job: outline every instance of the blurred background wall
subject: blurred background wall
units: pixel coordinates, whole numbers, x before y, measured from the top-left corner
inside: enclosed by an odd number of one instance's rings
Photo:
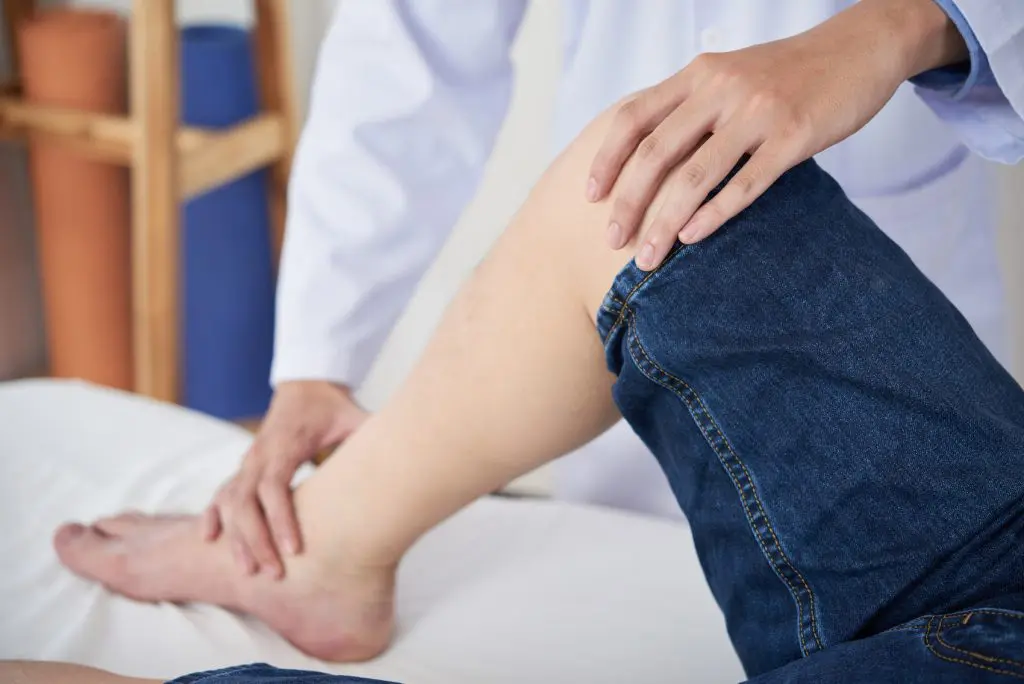
[[[560,71],[559,26],[561,2],[532,2],[514,51],[518,76],[512,107],[480,191],[456,228],[455,234],[424,282],[413,303],[386,348],[360,397],[371,407],[378,406],[411,367],[450,297],[504,226],[550,158],[547,130]],[[32,239],[22,152],[0,145],[0,255],[7,254],[0,265],[0,378],[32,372],[42,361],[42,339],[35,290],[36,273],[31,255]],[[1014,339],[1014,369],[1020,378],[1024,373],[1024,209],[1024,167],[1002,169],[1003,204],[1000,240]],[[317,48],[337,0],[292,0],[295,64],[304,107],[313,71]],[[248,0],[178,0],[179,11],[182,21],[252,21]],[[130,0],[81,0],[74,4],[127,10]]]

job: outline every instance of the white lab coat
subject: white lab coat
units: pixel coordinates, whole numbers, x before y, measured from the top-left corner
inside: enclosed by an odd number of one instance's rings
[[[509,52],[526,7],[525,0],[342,0],[320,52],[308,120],[295,157],[286,237],[278,293],[278,318],[272,382],[320,377],[358,387],[419,281],[475,191],[509,104],[513,75]],[[957,304],[997,356],[1006,358],[1003,299],[995,248],[995,185],[989,167],[965,148],[1004,162],[1024,157],[1024,26],[1024,0],[959,0],[958,5],[988,54],[998,85],[958,94],[930,93],[921,98],[907,84],[863,131],[817,157],[846,190]],[[845,0],[564,0],[564,70],[554,125],[553,153],[569,142],[594,116],[618,98],[669,76],[701,52],[730,50],[791,35],[815,25],[851,3]],[[626,427],[620,426],[561,463],[556,478],[560,495],[667,514],[677,509],[653,460]]]

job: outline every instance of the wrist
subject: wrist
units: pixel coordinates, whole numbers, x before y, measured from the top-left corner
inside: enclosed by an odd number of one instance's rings
[[[906,80],[924,72],[964,62],[970,58],[966,43],[959,30],[940,5],[933,0],[863,0],[859,4],[865,13],[870,13],[874,18],[874,30],[878,35],[892,37],[893,55],[900,67],[901,80]]]
[[[343,392],[348,395],[351,395],[352,391],[347,385],[324,379],[295,379],[291,380],[282,381],[276,384],[275,391],[290,391],[296,388],[327,388]]]
[[[276,402],[292,406],[301,405],[308,409],[315,407],[322,413],[325,409],[331,413],[343,413],[349,408],[357,405],[352,392],[348,387],[326,380],[294,380],[281,383],[275,388],[272,404]]]

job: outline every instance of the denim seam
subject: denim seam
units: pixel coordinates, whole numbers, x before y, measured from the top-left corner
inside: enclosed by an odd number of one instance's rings
[[[612,336],[622,323],[622,311],[626,305],[622,304],[621,303],[619,311],[615,311],[611,309],[604,309],[613,314],[618,314],[616,319],[609,328],[602,341],[603,345],[607,346],[608,343]],[[603,305],[602,308],[606,308]]]
[[[663,269],[669,265],[676,257],[686,251],[686,247],[680,243],[676,243],[675,247],[669,252],[658,267],[650,272],[630,289],[623,300],[618,299],[614,294],[609,294],[609,297],[618,303],[621,307],[617,318],[610,327],[608,332],[604,338],[604,344],[610,339],[611,335],[624,321],[630,299],[649,281]]]
[[[1018,619],[1024,619],[1024,615],[1020,614],[1016,611],[988,608],[983,609],[968,609],[955,612],[938,615],[939,617],[950,619],[967,616],[975,614],[1003,616]],[[877,634],[884,634],[896,631],[907,631],[923,629],[927,624],[928,621],[937,616],[933,614],[916,618],[910,622],[901,624],[884,630]]]
[[[619,313],[620,312],[612,307],[611,307],[606,304],[602,304],[601,307],[602,310],[609,313],[614,315]]]
[[[602,340],[604,345],[607,341],[618,326],[619,317],[624,306],[626,305],[624,301],[611,293],[607,293],[605,300],[601,303],[600,310],[616,317],[616,320],[604,336]],[[600,320],[597,320],[598,326],[600,326]],[[616,306],[612,306],[613,302]]]
[[[960,648],[949,643],[943,640],[941,635],[944,630],[945,619],[955,617],[953,616],[940,616],[939,624],[935,632],[935,638],[938,643],[949,650],[962,654],[982,659],[987,662],[1005,664],[1020,667],[1024,667],[1024,662],[1015,659],[999,658]],[[970,611],[965,615],[969,616],[973,614],[985,614],[987,611]],[[1009,617],[1020,619],[1024,619],[1024,616],[1010,615]],[[954,624],[949,627],[954,628],[958,625]],[[962,625],[963,621],[956,621]]]
[[[1008,617],[1016,619],[1024,619],[1024,615],[1016,611],[1010,610],[987,608],[981,609],[968,609],[942,615],[943,618],[952,618],[976,614],[983,615],[994,615],[1004,617]]]
[[[933,616],[929,621],[925,629],[923,636],[923,641],[926,649],[936,657],[944,661],[957,663],[998,674],[1002,674],[1021,679],[1024,679],[1024,674],[1005,669],[992,667],[962,659],[939,653],[934,647],[931,641],[931,628],[935,618]]]
[[[702,400],[692,387],[660,366],[647,351],[640,340],[634,312],[627,306],[623,310],[632,320],[630,340],[630,355],[640,371],[652,381],[675,394],[683,403],[706,441],[715,453],[739,494],[748,523],[763,554],[775,573],[787,587],[797,607],[799,628],[797,633],[802,654],[807,656],[823,648],[817,625],[814,594],[809,585],[785,553],[764,508],[750,472],[710,413]],[[787,569],[802,586],[809,604],[805,612],[804,601],[801,590],[787,574]],[[747,493],[734,469],[738,465],[751,493]],[[814,641],[813,648],[808,645],[804,632],[805,628],[809,630]],[[637,358],[634,347],[645,357],[643,361]],[[761,527],[765,528],[772,539],[766,539]],[[754,519],[759,516],[763,522],[760,526]],[[711,431],[717,432],[718,438],[712,436]],[[756,505],[756,511],[751,510]]]

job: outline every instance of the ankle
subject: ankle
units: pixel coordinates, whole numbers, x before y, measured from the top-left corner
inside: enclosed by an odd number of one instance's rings
[[[273,624],[278,631],[307,654],[329,661],[348,662],[366,660],[380,654],[391,642],[395,621],[395,567],[361,567],[336,563],[304,554],[287,564],[285,579],[276,583],[281,586],[278,592],[268,591],[254,598],[263,602],[262,609],[266,614],[257,616]]]
[[[332,593],[344,588],[345,592],[355,596],[389,598],[393,595],[398,564],[370,563],[342,556],[331,556],[307,552],[286,562],[286,582],[293,582],[295,588],[302,593]]]

